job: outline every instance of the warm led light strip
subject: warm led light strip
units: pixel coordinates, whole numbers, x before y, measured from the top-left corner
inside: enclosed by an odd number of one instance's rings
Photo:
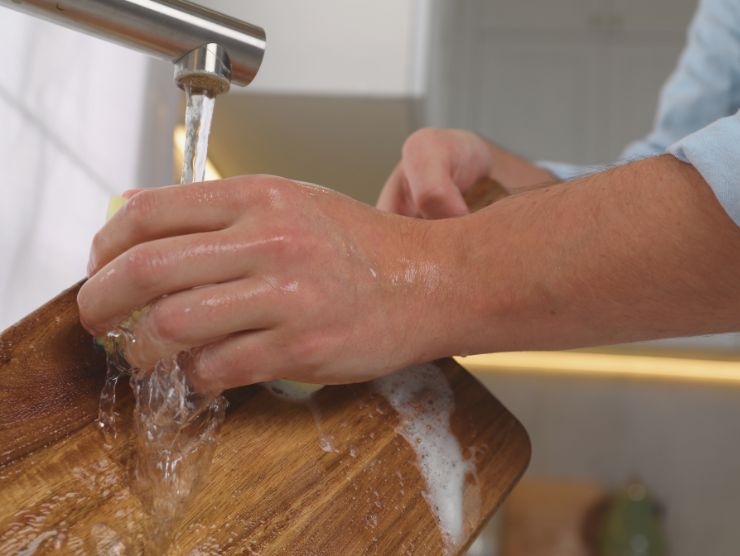
[[[173,137],[178,167],[182,167],[182,162],[184,158],[185,140],[186,134],[184,125],[179,125],[175,128]],[[206,163],[205,181],[220,180],[222,176],[212,163],[209,157],[207,158]]]
[[[716,382],[740,384],[740,361],[722,361],[701,359],[637,355],[572,352],[524,352],[512,353],[485,354],[455,359],[470,371],[484,374],[489,373],[563,375],[599,378],[624,378],[703,382]]]

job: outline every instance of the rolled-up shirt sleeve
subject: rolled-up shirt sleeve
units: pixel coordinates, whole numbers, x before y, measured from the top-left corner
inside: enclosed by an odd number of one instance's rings
[[[661,91],[653,129],[647,136],[628,145],[615,162],[619,164],[666,153],[694,166],[707,182],[728,214],[740,226],[740,112],[736,112],[740,107],[740,3],[735,0],[701,0],[688,32],[687,43],[673,72]],[[564,181],[600,170],[599,166],[582,166],[545,161],[536,163]]]
[[[740,226],[740,111],[733,115],[722,118],[676,142],[668,148],[668,152],[680,160],[693,165],[711,187],[723,207],[736,224]]]
[[[553,161],[540,160],[536,162],[537,166],[548,171],[560,180],[565,181],[576,179],[588,175],[600,172],[608,167],[605,165],[579,165]]]

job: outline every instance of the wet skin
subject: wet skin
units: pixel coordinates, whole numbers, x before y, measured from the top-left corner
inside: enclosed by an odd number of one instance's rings
[[[450,353],[452,346],[444,345],[446,324],[429,314],[442,311],[452,267],[457,266],[454,234],[438,224],[384,213],[326,189],[271,176],[249,176],[195,186],[179,186],[135,191],[126,204],[93,239],[88,280],[78,296],[82,322],[94,334],[103,334],[138,309],[149,306],[133,327],[138,341],[127,357],[135,364],[145,368],[167,354],[198,347],[193,379],[199,386],[217,389],[282,377],[325,383],[355,382]]]
[[[217,389],[278,378],[325,383],[352,382],[376,377],[405,366],[459,353],[563,348],[740,330],[740,233],[697,170],[666,154],[570,182],[528,191],[529,186],[547,180],[549,174],[467,132],[428,130],[414,135],[404,147],[403,159],[381,195],[379,207],[413,216],[458,217],[427,220],[382,212],[325,189],[271,176],[248,176],[197,186],[178,186],[136,192],[120,212],[97,234],[92,249],[89,280],[78,295],[82,322],[95,334],[103,333],[143,306],[150,307],[136,323],[137,345],[128,358],[145,367],[166,354],[196,347],[195,386]],[[516,194],[472,215],[462,215],[461,192],[487,172]]]

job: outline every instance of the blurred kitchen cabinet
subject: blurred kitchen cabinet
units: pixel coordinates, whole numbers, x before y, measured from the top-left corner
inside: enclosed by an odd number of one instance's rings
[[[698,4],[698,0],[603,0],[605,13],[612,15],[614,24],[626,30],[656,33],[666,32],[671,33],[677,32],[683,35],[688,23]]]
[[[598,72],[599,54],[568,40],[548,45],[525,39],[504,39],[494,35],[481,40],[476,51],[476,65],[496,69],[489,71],[483,69],[472,77],[467,101],[463,105],[468,113],[464,114],[467,125],[519,152],[535,152],[554,160],[572,160],[590,149],[588,139],[598,131],[592,128],[599,115],[598,82],[595,78]]]
[[[580,31],[585,28],[594,29],[612,29],[617,28],[653,32],[682,30],[696,7],[697,0],[499,0],[462,0],[473,4],[472,8],[481,24],[487,28],[500,30],[545,31],[563,30]]]
[[[537,0],[462,0],[471,5],[471,11],[476,14],[480,26],[492,30],[516,30],[525,31],[542,30],[547,31],[556,30],[577,30],[587,24],[595,0],[559,0],[555,1]]]
[[[660,87],[672,70],[685,40],[686,29],[695,8],[695,0],[465,0],[452,5],[442,0],[433,2],[428,81],[428,99],[425,115],[427,124],[472,129],[532,159],[546,159],[587,164],[613,161],[625,145],[650,131]]]
[[[628,142],[641,137],[651,131],[656,109],[658,92],[675,64],[680,46],[675,39],[658,37],[647,40],[638,38],[633,41],[614,41],[605,52],[605,64],[609,69],[604,76],[602,98],[608,99],[602,104],[609,112],[603,115],[604,127],[594,132],[602,134],[598,143],[604,154],[619,153]],[[596,161],[600,153],[595,153]]]

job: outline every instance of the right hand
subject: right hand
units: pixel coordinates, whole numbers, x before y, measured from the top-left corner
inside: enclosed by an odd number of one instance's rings
[[[199,391],[212,391],[282,378],[325,384],[350,383],[372,379],[394,370],[468,350],[466,322],[471,312],[460,309],[462,270],[460,246],[468,235],[464,220],[433,222],[386,214],[327,189],[274,176],[243,176],[202,185],[179,185],[136,192],[94,238],[89,267],[89,277],[77,295],[81,322],[94,336],[105,334],[139,309],[147,307],[130,325],[137,341],[127,346],[126,359],[135,366],[147,370],[163,357],[194,349],[190,380]]]
[[[402,159],[394,170],[384,186],[377,203],[378,209],[407,216],[434,219],[465,215],[469,212],[462,194],[480,180],[489,176],[491,172],[492,160],[490,145],[477,134],[461,130],[425,128],[415,132],[405,142],[402,149]]]

